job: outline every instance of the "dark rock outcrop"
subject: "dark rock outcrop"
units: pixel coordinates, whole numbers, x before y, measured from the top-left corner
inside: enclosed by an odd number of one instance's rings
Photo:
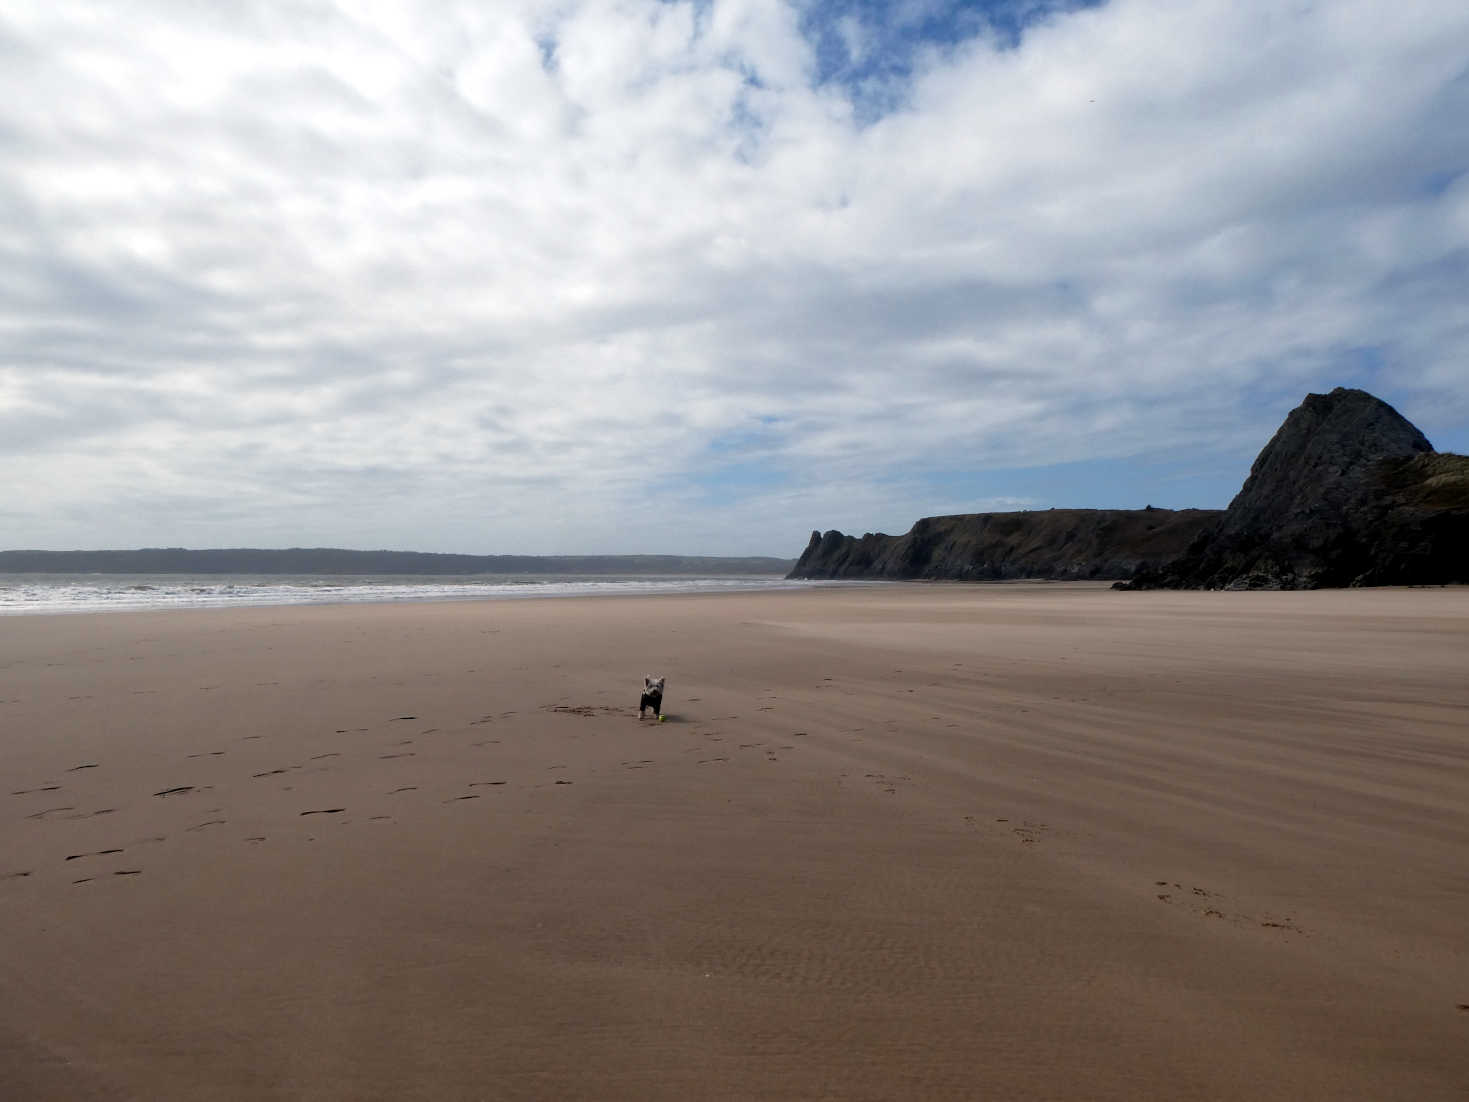
[[[1361,390],[1339,388],[1326,395],[1311,395],[1291,413],[1255,461],[1248,478],[1214,530],[1204,533],[1178,560],[1158,566],[1144,566],[1125,588],[1298,589],[1365,585],[1469,583],[1469,457],[1435,453],[1425,436],[1388,404]]]
[[[1296,589],[1372,585],[1469,583],[1469,456],[1436,453],[1424,435],[1388,404],[1361,390],[1338,388],[1327,395],[1310,395],[1292,412],[1256,460],[1246,482],[1227,510],[1056,510],[922,518],[905,535],[816,533],[788,577],[902,580],[1123,579],[1116,588]]]
[[[905,535],[867,534],[859,538],[835,531],[815,532],[789,578],[993,581],[1015,579],[1115,579],[1131,577],[1141,566],[1161,564],[1176,557],[1222,516],[1218,510],[1169,510],[1148,508],[1143,510],[1092,510],[1072,509],[945,516],[920,519]]]

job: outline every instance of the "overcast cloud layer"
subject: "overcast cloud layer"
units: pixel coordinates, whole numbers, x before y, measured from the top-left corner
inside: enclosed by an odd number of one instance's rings
[[[1225,504],[1272,430],[1307,391],[1358,384],[1388,399],[1443,448],[1469,449],[1469,6],[1460,1],[1113,0],[1105,4],[810,4],[765,0],[443,3],[384,0],[197,4],[8,2],[0,29],[0,547],[327,545],[489,553],[799,553],[811,528],[902,531],[921,514],[1017,507]]]

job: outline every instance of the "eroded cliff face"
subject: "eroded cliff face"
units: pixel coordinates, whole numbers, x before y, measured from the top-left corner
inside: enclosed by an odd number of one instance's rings
[[[1060,579],[1128,579],[1141,566],[1165,562],[1177,556],[1223,515],[1218,510],[1149,510],[1055,510],[946,516],[920,519],[905,535],[867,534],[859,538],[834,531],[812,533],[811,541],[789,576],[793,578],[987,581],[1029,578]]]
[[[1127,588],[1289,589],[1376,585],[1469,582],[1469,457],[1436,453],[1422,433],[1388,404],[1361,390],[1338,388],[1327,395],[1310,395],[1288,417],[1255,461],[1248,478],[1218,524],[1173,562],[1142,568]]]
[[[1436,453],[1423,434],[1388,404],[1361,390],[1339,388],[1326,395],[1310,395],[1291,413],[1255,461],[1247,481],[1226,510],[1056,510],[922,518],[905,535],[814,533],[790,578],[913,579],[977,581],[1017,579],[1127,579],[1118,588],[1292,589],[1365,585],[1469,583],[1469,457]]]

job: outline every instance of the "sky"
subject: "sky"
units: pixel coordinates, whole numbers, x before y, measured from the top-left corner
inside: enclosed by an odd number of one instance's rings
[[[496,554],[799,554],[813,529],[903,532],[922,515],[1052,507],[1224,507],[1283,417],[1310,392],[1360,386],[1391,402],[1442,450],[1469,451],[1469,6],[1461,0],[969,0],[448,0],[6,1],[0,27],[0,548],[332,546]]]

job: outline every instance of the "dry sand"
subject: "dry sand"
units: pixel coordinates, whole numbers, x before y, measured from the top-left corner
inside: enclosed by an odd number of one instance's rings
[[[11,1099],[779,1099],[1458,1099],[1469,1091],[1469,590],[1124,595],[1094,586],[890,587],[749,595],[29,617],[0,620],[0,1097]],[[639,722],[634,708],[643,672],[669,676],[668,723]]]

